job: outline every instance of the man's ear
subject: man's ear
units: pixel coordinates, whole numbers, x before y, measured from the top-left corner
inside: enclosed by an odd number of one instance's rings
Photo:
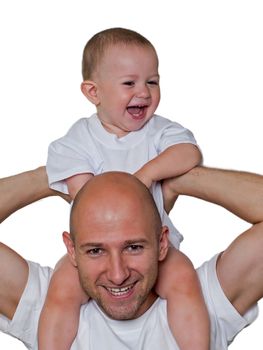
[[[77,266],[75,251],[75,247],[73,242],[71,238],[69,233],[67,232],[63,232],[63,240],[65,245],[67,249],[68,255],[70,259],[70,260],[74,267],[78,267]]]
[[[100,103],[97,92],[97,85],[94,81],[86,80],[81,83],[81,90],[85,97],[87,97],[90,102],[92,103],[96,106]]]
[[[169,234],[169,230],[167,226],[163,226],[162,229],[162,231],[159,240],[159,261],[163,261],[165,258],[167,254],[169,247],[169,240],[168,236]]]

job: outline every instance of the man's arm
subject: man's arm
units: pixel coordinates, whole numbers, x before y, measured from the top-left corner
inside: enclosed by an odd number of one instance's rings
[[[172,179],[168,179],[163,185],[164,195],[172,201],[173,196],[184,195],[191,196],[202,199],[209,202],[217,204],[225,208],[239,217],[251,223],[257,223],[263,221],[263,176],[252,173],[246,172],[226,170],[203,167],[197,167],[182,176]]]
[[[217,263],[217,272],[220,283],[226,295],[231,302],[240,314],[244,314],[250,307],[263,297],[263,176],[250,173],[198,167],[192,170],[188,173],[176,179],[170,180],[164,186],[165,191],[171,198],[175,195],[181,194],[196,197],[222,206],[241,218],[253,224],[251,228],[239,236],[223,253],[220,257]]]
[[[61,195],[64,199],[69,200],[69,197],[52,190],[48,187],[48,183],[47,178],[45,167],[39,167],[39,168],[16,175],[0,179],[0,223],[3,221],[14,212],[21,208],[30,204],[40,199],[50,196]]]
[[[11,320],[13,317],[22,294],[27,282],[28,276],[28,265],[26,261],[14,251],[2,243],[0,241],[0,313],[6,317]]]
[[[0,180],[0,221],[2,221],[17,210],[25,206],[42,198],[58,194],[57,193],[49,189],[45,170],[45,166],[40,168],[13,176],[1,179]],[[0,243],[0,313],[6,316],[7,318],[12,319],[21,296],[27,282],[28,274],[28,266],[26,261],[14,251],[2,243]]]

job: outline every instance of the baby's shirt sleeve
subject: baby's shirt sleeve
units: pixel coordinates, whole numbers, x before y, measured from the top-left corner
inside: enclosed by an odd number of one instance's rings
[[[176,122],[171,121],[167,119],[156,115],[152,120],[153,121],[151,131],[154,135],[153,134],[154,142],[155,146],[158,153],[159,154],[165,150],[169,147],[177,144],[188,143],[192,144],[198,147],[200,151],[201,151],[193,134],[190,130],[184,127],[180,124]]]
[[[68,194],[68,189],[65,180],[66,179],[74,175],[86,173],[90,173],[94,174],[97,173],[101,163],[98,158],[99,158],[88,127],[88,118],[82,118],[75,123],[69,130],[66,135],[54,141],[49,145],[47,162],[46,166],[49,184],[50,188]]]

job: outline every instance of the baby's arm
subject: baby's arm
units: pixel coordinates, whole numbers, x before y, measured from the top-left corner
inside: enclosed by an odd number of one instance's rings
[[[82,174],[78,174],[71,177],[65,180],[68,188],[69,194],[72,200],[73,200],[78,192],[83,186],[83,185],[93,177],[93,174],[89,173],[86,173]]]
[[[187,172],[191,169],[198,165],[201,161],[202,157],[198,147],[192,144],[188,143],[181,143],[169,147],[161,153],[156,157],[148,162],[140,169],[134,174],[137,177],[149,188],[153,181],[158,181],[163,180],[168,178],[172,178],[183,174]]]
[[[210,322],[197,274],[190,260],[181,252],[174,248],[170,248],[167,258],[160,264],[159,275],[156,287],[156,291],[162,298],[167,299],[167,309],[169,326],[177,342],[180,349],[185,350],[208,350],[210,341]]]

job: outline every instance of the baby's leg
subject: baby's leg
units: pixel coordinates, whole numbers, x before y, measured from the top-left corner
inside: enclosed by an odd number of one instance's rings
[[[167,309],[169,326],[181,350],[208,350],[210,341],[210,323],[208,314],[197,275],[195,270],[189,259],[182,253],[174,248],[170,248],[167,257],[160,265],[159,275],[156,287],[156,291],[160,297],[167,299]]]
[[[78,327],[80,308],[81,304],[87,302],[88,297],[81,288],[78,276],[77,270],[71,263],[67,255],[65,255],[57,264],[51,280],[46,299],[39,321],[38,336],[38,350],[66,350],[70,349],[72,343],[77,333]]]

